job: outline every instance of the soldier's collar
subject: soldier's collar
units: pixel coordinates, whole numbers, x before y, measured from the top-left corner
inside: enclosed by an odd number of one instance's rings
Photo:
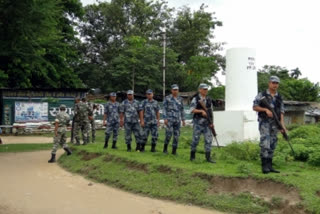
[[[268,88],[266,92],[268,95],[272,95],[271,94],[269,90]],[[275,96],[278,96],[278,90],[275,94]]]

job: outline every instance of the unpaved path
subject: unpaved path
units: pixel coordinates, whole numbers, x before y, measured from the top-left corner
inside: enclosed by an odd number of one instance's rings
[[[4,144],[36,144],[49,143],[53,143],[53,137],[34,136],[2,136],[1,138]],[[68,137],[67,142],[70,142],[70,138],[69,139]]]
[[[215,214],[220,213],[192,206],[180,205],[170,202],[152,199],[136,195],[112,188],[105,185],[91,182],[78,175],[74,175],[62,169],[56,164],[47,164],[50,151],[42,151],[40,152],[8,153],[0,153],[0,214],[100,214],[191,214]],[[63,152],[59,149],[59,155]],[[87,185],[90,183],[94,185]]]

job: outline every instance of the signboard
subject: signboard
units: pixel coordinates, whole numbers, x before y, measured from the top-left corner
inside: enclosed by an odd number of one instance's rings
[[[48,121],[48,103],[46,102],[15,102],[15,122],[39,122]]]

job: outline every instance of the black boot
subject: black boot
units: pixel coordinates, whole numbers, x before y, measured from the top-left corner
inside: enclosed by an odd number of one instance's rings
[[[272,167],[272,158],[268,158],[267,161],[269,170],[271,171],[269,172],[276,173],[280,173],[280,171],[276,170]]]
[[[114,141],[113,140],[112,149],[117,149],[116,144],[118,142]]]
[[[262,170],[263,174],[267,174],[271,171],[270,170],[268,166],[268,159],[264,158],[261,158],[261,160]]]
[[[140,151],[140,152],[144,152],[145,150],[145,144],[141,144]]]
[[[55,159],[56,155],[57,154],[51,154],[51,159],[47,161],[49,162],[47,163],[53,163],[57,161]]]
[[[190,161],[194,161],[195,160],[195,156],[196,152],[195,151],[191,151],[190,156]]]
[[[172,149],[172,154],[175,155],[176,155],[176,151],[177,149],[178,148],[174,147]]]
[[[136,150],[135,148],[136,151],[140,151],[141,147],[141,144],[139,143],[136,144]]]
[[[152,144],[151,152],[156,152],[155,147],[156,149],[156,144]]]
[[[103,148],[105,149],[108,148],[108,140],[105,140],[105,143]]]
[[[127,144],[127,151],[130,152],[131,152],[131,144]]]
[[[164,144],[163,153],[168,154],[167,148],[168,150],[168,144]]]
[[[68,156],[72,154],[72,151],[68,148],[64,148],[64,149],[67,153]]]
[[[212,163],[217,163],[215,161],[211,159],[211,153],[210,152],[206,152],[206,154],[205,154],[207,162]]]

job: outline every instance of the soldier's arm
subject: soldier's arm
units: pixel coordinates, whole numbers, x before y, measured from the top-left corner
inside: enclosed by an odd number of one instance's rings
[[[55,128],[54,131],[56,137],[57,135],[57,133],[59,125],[59,121],[57,118],[55,121]]]
[[[125,107],[123,102],[120,106],[120,124],[122,127],[124,120],[124,111]]]
[[[206,111],[203,110],[201,109],[196,109],[196,104],[197,106],[196,99],[197,98],[193,98],[193,99],[190,105],[190,109],[191,113],[196,114],[204,114],[202,113]]]
[[[181,120],[184,121],[185,121],[185,115],[183,102],[181,99]]]
[[[165,121],[167,118],[167,109],[168,103],[166,98],[163,103],[163,117]]]

